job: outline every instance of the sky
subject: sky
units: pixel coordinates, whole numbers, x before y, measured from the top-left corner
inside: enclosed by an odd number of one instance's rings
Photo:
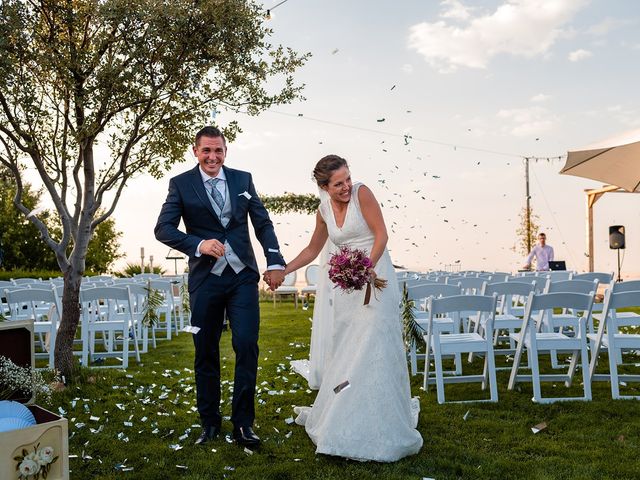
[[[390,238],[388,245],[394,263],[414,270],[460,269],[514,271],[522,266],[524,257],[514,249],[520,214],[525,205],[525,157],[536,157],[530,163],[531,207],[557,258],[566,261],[568,268],[583,272],[587,268],[585,189],[599,187],[603,183],[560,174],[566,152],[624,131],[640,128],[640,3],[627,0],[412,1],[388,2],[356,0],[288,0],[271,11],[272,42],[313,56],[296,74],[297,82],[305,84],[304,101],[272,108],[255,118],[219,109],[214,121],[221,127],[236,119],[244,131],[228,147],[226,166],[251,171],[259,194],[317,193],[310,173],[321,156],[334,153],[348,159],[353,179],[369,186],[382,206]],[[196,166],[191,152],[185,152],[185,160],[159,181],[144,175],[131,181],[114,214],[125,257],[115,267],[140,261],[140,249],[173,274],[174,262],[166,259],[170,249],[154,239],[153,228],[167,191],[169,177]],[[604,196],[594,207],[595,270],[616,271],[616,251],[608,249],[608,225],[626,226],[627,242],[621,274],[640,277],[640,195],[615,193]],[[285,259],[292,259],[307,243],[314,226],[313,215],[271,215]],[[266,264],[256,244],[259,267]],[[178,261],[178,273],[184,269],[187,261]],[[265,10],[279,2],[265,2]]]

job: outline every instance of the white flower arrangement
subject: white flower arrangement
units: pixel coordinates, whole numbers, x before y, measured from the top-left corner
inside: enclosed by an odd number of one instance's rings
[[[9,359],[0,355],[0,400],[14,399],[16,394],[21,394],[28,398],[34,395],[42,399],[47,403],[50,399],[52,391],[49,383],[46,380],[42,370],[37,370],[32,367],[24,367],[16,365]],[[54,373],[53,381],[59,381],[57,374]]]
[[[59,456],[55,456],[54,450],[50,445],[39,449],[39,444],[33,447],[33,452],[29,452],[25,449],[22,450],[22,455],[13,458],[17,462],[16,469],[19,473],[18,480],[33,480],[46,479],[49,473],[52,464],[58,460]]]

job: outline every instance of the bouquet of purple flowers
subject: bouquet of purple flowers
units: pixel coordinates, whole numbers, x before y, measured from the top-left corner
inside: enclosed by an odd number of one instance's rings
[[[352,249],[347,246],[342,246],[339,251],[333,254],[329,261],[329,277],[336,287],[340,288],[348,293],[367,287],[364,304],[368,305],[371,292],[371,286],[378,290],[386,287],[387,281],[383,279],[375,277],[372,280],[373,266],[371,259],[367,255],[365,251],[358,249]]]

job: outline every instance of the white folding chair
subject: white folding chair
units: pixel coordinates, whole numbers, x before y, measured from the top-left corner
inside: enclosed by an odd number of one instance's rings
[[[574,274],[571,279],[574,280],[579,280],[592,281],[597,280],[599,283],[599,285],[610,285],[614,278],[614,272],[585,272],[587,273]],[[592,314],[597,313],[602,313],[603,303],[598,302],[594,302],[592,309]]]
[[[301,289],[301,293],[308,300],[309,296],[313,294],[314,296],[316,293],[316,286],[318,281],[318,277],[320,270],[319,265],[308,265],[305,270],[305,278],[307,285]]]
[[[165,340],[171,340],[173,331],[177,337],[178,333],[178,313],[175,308],[173,289],[173,285],[170,281],[155,277],[147,277],[147,282],[148,288],[159,291],[162,295],[164,299],[162,304],[158,309],[159,321],[158,328],[164,328],[166,332]],[[164,323],[161,321],[164,317]]]
[[[131,295],[133,311],[133,317],[137,335],[137,339],[140,346],[140,353],[147,353],[149,342],[149,329],[151,329],[151,344],[154,349],[157,347],[155,331],[156,325],[149,327],[143,324],[144,311],[146,302],[149,294],[149,287],[147,283],[133,282],[126,285],[129,289]],[[118,284],[119,288],[125,286],[125,284]]]
[[[403,278],[398,280],[398,281],[400,288],[402,288],[404,283],[407,287],[412,287],[416,285],[419,285],[427,283],[437,283],[437,282],[430,280],[425,279],[419,276],[413,276],[415,277],[407,278]]]
[[[455,281],[460,285],[462,294],[467,295],[481,295],[483,290],[488,282],[487,277],[480,277],[479,274],[467,272],[466,276]],[[465,312],[460,315],[464,332],[469,332],[472,322],[471,318],[474,317],[475,312]]]
[[[640,307],[640,291],[622,291],[617,293],[612,289],[605,292],[604,318],[600,321],[597,334],[589,334],[589,338],[591,350],[591,356],[589,372],[590,378],[597,381],[608,380],[611,384],[612,399],[640,399],[640,396],[626,395],[621,395],[619,390],[620,382],[640,382],[640,374],[618,374],[618,365],[621,361],[623,350],[640,350],[640,335],[637,328],[631,331],[619,325],[616,313],[618,309],[633,307]],[[596,374],[599,352],[604,348],[608,349],[609,367],[609,374]],[[625,327],[633,325],[630,321],[631,317],[624,319]],[[640,320],[633,326],[640,327]]]
[[[574,274],[571,279],[574,280],[592,281],[597,280],[599,284],[609,284],[612,280],[614,275],[613,272],[585,272],[587,273]]]
[[[424,283],[416,285],[407,288],[408,296],[408,300],[414,304],[413,311],[416,322],[426,334],[428,325],[428,318],[427,305],[429,297],[444,297],[462,294],[461,289],[459,285],[453,285],[437,283]],[[417,363],[418,359],[422,359],[426,355],[417,353],[417,345],[412,341],[409,353],[412,377],[416,375],[418,370]],[[449,318],[438,318],[436,321],[441,329],[447,327],[452,334],[454,332],[457,325],[457,332],[460,330],[459,324],[455,325],[453,319]],[[461,367],[460,362],[456,364],[456,371],[460,371]]]
[[[25,277],[23,278],[11,279],[14,285],[19,286],[21,286],[29,284],[36,284],[41,282],[43,280],[40,278],[31,278]]]
[[[630,311],[618,312],[614,310],[611,314],[615,316],[618,327],[636,325],[640,323],[640,314]],[[640,291],[640,280],[629,280],[631,281],[617,282],[612,282],[609,287],[612,293],[617,293],[635,291]],[[599,321],[602,320],[602,313],[597,313],[592,315],[594,319]]]
[[[177,321],[179,318],[179,328],[180,332],[187,324],[190,324],[189,308],[184,306],[182,293],[184,289],[187,289],[187,279],[185,275],[173,275],[175,276],[162,277],[171,282],[172,286],[174,308]]]
[[[511,355],[515,353],[515,341],[511,338],[511,334],[516,332],[522,325],[522,318],[515,315],[509,312],[507,306],[512,304],[514,298],[524,298],[525,302],[531,292],[535,291],[535,281],[530,283],[520,282],[499,282],[487,284],[481,294],[489,296],[496,295],[498,300],[497,303],[497,311],[494,320],[494,355]],[[471,321],[470,330],[476,333],[482,333],[482,317],[470,316]],[[501,342],[507,342],[510,344],[505,348],[498,348]],[[469,355],[469,362],[473,361],[473,351]],[[506,332],[506,335],[500,335],[500,332]]]
[[[162,279],[162,275],[161,275],[157,273],[141,273],[139,274],[135,274],[134,273],[133,278],[138,281],[146,281],[152,279]]]
[[[465,295],[458,295],[450,297],[436,298],[430,297],[428,306],[429,316],[428,333],[424,336],[427,347],[426,352],[423,388],[427,391],[429,383],[436,383],[438,403],[445,403],[445,395],[444,386],[448,383],[482,382],[483,390],[488,383],[490,391],[490,399],[477,401],[485,401],[498,402],[495,360],[493,352],[493,321],[495,313],[497,296]],[[456,316],[467,311],[474,311],[485,317],[484,336],[477,333],[447,333],[442,331],[435,325],[434,321],[437,315]],[[469,352],[484,353],[484,367],[482,375],[465,375],[445,376],[442,361],[444,355],[458,355]],[[435,379],[429,376],[430,356],[432,352],[435,368]]]
[[[294,299],[295,308],[297,308],[298,302],[298,290],[295,286],[297,275],[295,271],[286,275],[283,282],[273,293],[273,300],[274,308],[276,305],[276,298],[280,296],[289,295],[293,295]]]
[[[488,284],[489,283],[497,283],[506,282],[509,276],[509,274],[500,272],[494,272],[490,274],[490,275],[487,279]]]
[[[538,326],[538,331],[551,331],[552,328],[571,334],[571,332],[564,329],[570,328],[576,324],[576,319],[581,312],[565,309],[559,313],[555,313],[551,310],[545,311],[540,319]],[[598,280],[573,280],[568,280],[552,282],[548,282],[543,293],[580,293],[587,294],[598,291]],[[556,354],[552,351],[551,358],[553,368],[562,368],[558,363]],[[590,317],[587,325],[588,333],[594,333],[593,317]]]
[[[54,354],[57,331],[60,319],[61,305],[55,289],[26,288],[26,284],[22,284],[20,289],[5,289],[4,293],[10,312],[9,316],[10,320],[34,319],[34,334],[38,334],[41,353],[36,353],[37,357],[48,357],[49,368],[54,368]]]
[[[508,386],[509,390],[513,390],[518,382],[528,381],[533,383],[533,401],[540,403],[550,403],[566,400],[591,400],[591,385],[589,381],[587,348],[586,325],[591,315],[594,293],[587,294],[575,293],[560,293],[536,294],[532,292],[529,296],[520,332],[511,335],[517,343],[512,369]],[[586,312],[584,316],[578,317],[573,336],[569,336],[561,332],[539,332],[534,321],[533,313],[556,308],[580,310]],[[580,358],[583,381],[584,397],[542,397],[541,388],[541,381],[564,381],[568,388],[571,384],[578,364]],[[556,374],[540,374],[539,354],[546,351],[571,352],[572,356],[568,373]],[[519,373],[520,363],[524,349],[526,349],[531,375],[526,375]]]
[[[9,314],[8,307],[6,303],[6,300],[4,296],[4,290],[7,288],[11,288],[16,287],[14,283],[10,281],[0,280],[0,314],[4,316],[8,316]]]
[[[574,272],[567,270],[562,271],[552,271],[544,272],[541,276],[548,278],[552,283],[554,282],[571,280]]]
[[[80,290],[80,299],[82,314],[81,336],[82,340],[82,365],[87,366],[97,366],[89,364],[93,361],[93,356],[121,358],[121,365],[111,365],[107,367],[120,367],[126,369],[128,365],[130,335],[133,343],[136,361],[140,363],[140,359],[135,322],[133,316],[133,305],[129,288],[125,287],[97,287]],[[96,333],[101,333],[105,352],[96,353],[95,347]],[[122,338],[122,351],[117,351],[118,333]]]
[[[509,277],[507,281],[512,282],[521,282],[528,283],[535,282],[535,293],[541,293],[545,290],[546,286],[549,281],[548,278],[535,275],[536,272],[532,272],[528,275],[515,277]],[[508,305],[506,312],[519,317],[523,317],[525,312],[524,299],[514,297],[514,302],[512,305]]]

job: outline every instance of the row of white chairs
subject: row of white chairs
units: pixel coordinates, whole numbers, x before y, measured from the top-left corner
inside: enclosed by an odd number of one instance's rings
[[[183,307],[180,292],[181,278],[160,279],[156,277],[125,279],[115,282],[111,279],[92,279],[83,282],[80,291],[81,321],[81,349],[77,354],[81,355],[83,365],[91,365],[93,357],[115,357],[121,360],[119,367],[127,368],[130,355],[134,355],[139,362],[140,353],[147,353],[150,344],[156,348],[156,327],[166,329],[165,339],[169,339],[190,321]],[[49,368],[53,368],[54,347],[59,324],[63,286],[53,282],[29,281],[2,287],[3,296],[7,303],[0,306],[9,320],[33,318],[37,342],[39,346],[38,357],[48,357]],[[163,301],[157,312],[163,324],[149,328],[143,325],[142,319],[145,302],[150,288],[160,291]],[[96,344],[100,340],[104,347],[99,353]],[[128,347],[131,339],[134,348]]]
[[[497,391],[495,387],[495,355],[513,356],[509,388],[513,389],[518,382],[527,381],[533,382],[534,400],[541,403],[569,399],[591,400],[591,380],[611,379],[613,398],[619,398],[617,367],[622,361],[622,351],[640,347],[640,335],[632,336],[623,329],[640,323],[640,316],[632,312],[617,312],[622,301],[616,295],[640,290],[640,282],[609,283],[605,296],[603,313],[595,316],[599,320],[598,331],[594,330],[593,313],[594,297],[598,287],[597,279],[593,281],[580,280],[544,283],[544,288],[535,282],[516,281],[485,283],[474,291],[464,290],[460,284],[426,284],[408,287],[409,298],[416,303],[415,316],[418,323],[425,331],[426,352],[424,356],[424,389],[436,382],[439,402],[444,402],[444,384],[481,380],[483,388],[489,385],[491,392],[490,400],[497,401]],[[540,385],[542,381],[562,381],[570,385],[577,369],[583,373],[584,396],[576,398],[558,397],[549,399],[542,396]],[[567,372],[541,375],[538,365],[538,352],[549,352],[552,369],[562,368],[557,359],[557,353],[571,353],[571,362]],[[469,361],[476,353],[485,357],[484,371],[481,376],[462,376],[461,353],[469,353]],[[604,349],[609,351],[610,372],[606,374],[595,373],[599,352]],[[455,365],[452,376],[446,376],[442,366],[442,356],[453,356]],[[531,374],[521,373],[521,358],[526,350]],[[418,356],[414,345],[410,354],[412,374],[416,373]],[[625,307],[637,300],[633,306],[640,306],[640,292],[625,299]],[[524,299],[521,312],[513,311],[515,299]],[[431,357],[434,361],[436,373],[433,378],[429,373]],[[625,379],[632,381],[639,376],[632,376]],[[587,351],[592,353],[590,363]]]
[[[586,278],[594,278],[591,282],[584,280],[579,280],[559,282],[551,282],[549,278],[537,277],[516,277],[505,281],[491,282],[492,278],[462,278],[456,284],[427,282],[418,283],[402,280],[411,291],[410,300],[422,299],[422,311],[426,306],[426,299],[430,296],[449,296],[459,294],[499,294],[499,310],[497,319],[496,342],[506,337],[500,337],[499,332],[506,330],[510,333],[516,328],[524,314],[524,300],[532,290],[541,293],[550,293],[560,291],[572,291],[580,293],[587,293],[592,290],[597,291],[598,287],[598,277],[607,282],[611,280],[609,274],[595,274]],[[409,354],[412,375],[417,374],[417,357],[415,345],[411,345]],[[474,317],[468,317],[468,321],[464,326],[466,332],[472,331],[477,332],[477,327],[474,323]],[[603,304],[597,304],[593,308],[592,312],[600,312]],[[553,361],[554,367],[558,365],[554,354]],[[495,285],[491,289],[486,290],[487,285]],[[593,322],[589,326],[593,332]],[[514,342],[509,340],[513,349]]]

